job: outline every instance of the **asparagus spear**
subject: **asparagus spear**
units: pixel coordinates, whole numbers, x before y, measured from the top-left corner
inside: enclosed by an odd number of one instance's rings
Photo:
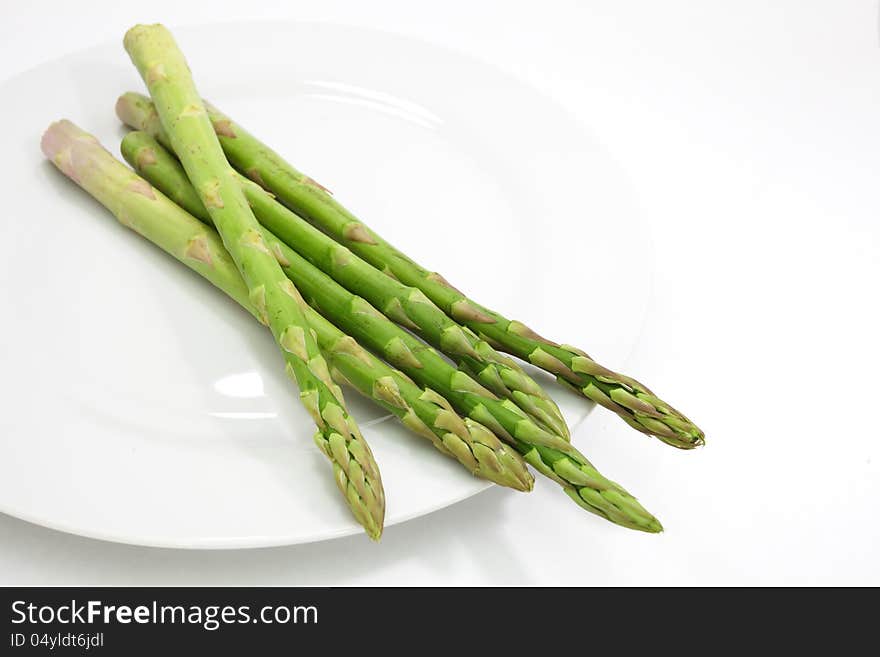
[[[638,381],[600,366],[585,352],[575,347],[546,340],[521,322],[512,321],[472,300],[450,284],[439,274],[423,268],[376,234],[334,199],[325,188],[297,170],[277,154],[214,107],[208,106],[209,115],[224,150],[233,166],[272,193],[283,203],[372,265],[408,285],[419,289],[452,318],[465,325],[496,348],[508,352],[553,374],[557,379],[600,405],[613,411],[634,428],[681,449],[694,448],[704,443],[704,433],[682,414],[660,399]],[[161,129],[149,100],[137,94],[128,93],[117,101],[117,114],[127,124],[160,137]]]
[[[248,296],[248,289],[216,232],[188,214],[132,173],[86,135],[66,122],[51,127],[44,141],[48,156],[69,175],[113,211],[124,223],[203,276],[260,320],[262,316]],[[469,419],[462,420],[451,408],[448,402],[433,391],[417,387],[412,381],[365,350],[304,303],[303,312],[327,359],[334,380],[347,382],[394,414],[407,427],[430,440],[439,451],[458,460],[474,474],[506,486],[525,491],[532,489],[533,479],[519,455],[506,446],[487,428]],[[75,158],[75,164],[63,153],[72,140],[84,142],[70,151]],[[146,197],[134,190],[150,190],[154,198]],[[188,187],[193,197],[198,200],[193,189]]]
[[[541,428],[510,400],[502,401],[467,374],[450,365],[440,354],[389,320],[364,299],[350,292],[264,229],[264,239],[286,273],[319,312],[362,344],[384,357],[388,362],[402,370],[423,387],[436,391],[451,402],[459,412],[486,426],[512,445],[538,471],[556,481],[573,500],[585,509],[626,527],[652,532],[661,531],[660,523],[620,486],[603,477],[588,460],[567,441]],[[131,160],[142,159],[141,168],[150,174],[155,185],[170,196],[178,199],[198,217],[208,216],[181,169],[161,146],[153,143],[150,151],[126,149]]]
[[[455,360],[461,369],[473,375],[494,393],[512,400],[543,427],[569,440],[568,428],[557,406],[541,388],[511,359],[498,353],[487,343],[453,321],[418,289],[406,286],[378,271],[372,266],[277,202],[258,185],[241,178],[245,195],[260,223],[282,241],[349,290],[365,298],[392,320],[416,331],[431,344]],[[191,186],[180,184],[181,175],[177,161],[146,132],[133,131],[122,140],[122,152],[125,158],[142,176],[162,188],[158,179],[166,175],[170,180],[169,196],[198,218],[205,220],[209,216]]]
[[[381,535],[385,506],[384,493],[378,468],[367,445],[346,409],[340,388],[333,383],[326,364],[302,314],[298,301],[300,294],[284,274],[263,240],[259,225],[251,211],[218,142],[183,55],[168,30],[160,25],[137,25],[125,34],[124,45],[154,99],[160,120],[172,145],[215,223],[226,247],[248,287],[250,297],[270,328],[287,361],[287,372],[299,385],[301,399],[318,426],[316,442],[333,461],[339,484],[355,515],[373,539]]]

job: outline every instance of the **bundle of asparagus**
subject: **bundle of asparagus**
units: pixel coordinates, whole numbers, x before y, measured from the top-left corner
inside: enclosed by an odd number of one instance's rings
[[[704,433],[682,414],[654,395],[646,386],[627,376],[616,373],[598,364],[581,349],[545,339],[522,323],[510,320],[468,298],[441,275],[423,268],[380,237],[334,199],[327,189],[299,171],[216,108],[207,103],[209,115],[225,153],[234,167],[273,194],[283,203],[387,275],[419,290],[452,318],[466,326],[496,348],[514,355],[556,376],[557,380],[614,412],[636,429],[681,449],[690,449],[704,444]],[[130,127],[147,132],[166,145],[170,144],[151,101],[143,95],[129,92],[118,98],[116,109],[118,117]]]
[[[620,486],[604,477],[569,441],[569,431],[559,409],[542,387],[502,350],[544,369],[596,402],[615,411],[632,426],[679,448],[692,448],[704,442],[701,430],[634,380],[601,367],[580,350],[545,340],[524,326],[470,300],[439,275],[428,272],[379,237],[333,199],[328,192],[200,98],[184,58],[169,32],[160,25],[133,27],[126,35],[124,45],[153,98],[129,92],[119,98],[115,110],[122,121],[135,129],[122,140],[122,153],[134,172],[113,157],[94,138],[66,120],[51,125],[42,139],[43,152],[58,168],[114,213],[120,221],[210,281],[270,329],[303,403],[316,422],[315,442],[333,464],[336,481],[356,519],[374,540],[381,536],[385,502],[378,465],[346,406],[339,384],[346,383],[385,408],[408,428],[481,478],[521,491],[531,491],[534,480],[526,464],[558,483],[579,506],[619,525],[648,532],[661,531],[661,524]]]

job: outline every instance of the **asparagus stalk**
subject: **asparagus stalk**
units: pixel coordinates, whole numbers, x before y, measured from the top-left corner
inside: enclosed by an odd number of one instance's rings
[[[348,414],[340,389],[331,379],[328,368],[310,331],[298,303],[300,294],[284,274],[263,240],[260,228],[247,203],[233,171],[223,153],[191,76],[187,63],[169,31],[161,25],[138,25],[128,31],[124,40],[125,47],[153,97],[164,130],[217,227],[224,244],[248,288],[250,297],[271,330],[287,361],[287,372],[299,385],[301,399],[318,426],[316,441],[334,464],[338,482],[355,515],[373,539],[381,536],[385,507],[384,493],[378,467],[354,420]]]
[[[486,426],[512,445],[538,471],[556,481],[573,500],[585,509],[623,526],[650,532],[661,531],[660,523],[620,486],[602,476],[586,458],[568,442],[540,427],[510,400],[501,400],[468,375],[452,366],[438,353],[389,320],[364,299],[350,292],[264,229],[264,239],[284,270],[313,307],[338,327],[403,371],[424,388],[436,391],[450,402],[461,413]],[[198,217],[209,217],[186,179],[185,173],[159,144],[153,143],[150,151],[126,149],[129,158],[143,160],[140,166],[146,172],[153,172],[153,182],[163,192],[179,200]]]
[[[417,288],[452,318],[465,325],[496,348],[514,355],[555,375],[557,379],[600,405],[613,411],[634,428],[677,448],[690,449],[704,444],[704,434],[698,427],[636,380],[603,367],[578,348],[545,339],[519,321],[512,321],[470,299],[439,274],[423,268],[376,234],[334,199],[325,188],[294,168],[276,153],[214,107],[208,106],[209,115],[225,153],[234,167],[275,195],[283,203],[375,267],[405,284]],[[117,113],[126,124],[160,137],[161,131],[148,98],[130,93],[122,96],[117,103]]]
[[[474,474],[506,486],[525,491],[532,489],[533,479],[519,455],[506,446],[485,427],[469,419],[462,419],[452,410],[448,402],[433,391],[417,387],[412,381],[365,350],[304,303],[303,312],[321,348],[326,355],[333,380],[347,382],[394,414],[407,427],[430,440],[439,451],[458,460]],[[204,277],[260,320],[261,314],[248,296],[248,289],[216,232],[185,212],[142,179],[138,178],[89,138],[66,122],[51,127],[44,142],[49,148],[47,154],[65,151],[65,140],[83,141],[85,146],[76,145],[76,168],[62,169],[115,213],[124,223]],[[67,156],[63,154],[59,157],[51,156],[57,166],[68,166]],[[133,189],[151,190],[154,199],[148,199]]]
[[[453,359],[461,369],[471,374],[497,395],[511,399],[540,425],[569,440],[568,428],[557,406],[541,388],[511,359],[500,354],[487,343],[453,321],[418,289],[406,286],[378,271],[372,266],[277,202],[260,187],[245,178],[241,178],[245,195],[260,223],[278,238],[342,285],[382,309],[385,315],[399,324],[416,331],[427,341]],[[178,162],[145,131],[133,131],[122,140],[122,152],[125,158],[141,175],[161,188],[160,178],[169,177],[169,196],[202,221],[208,219],[208,213],[189,184],[182,185]]]

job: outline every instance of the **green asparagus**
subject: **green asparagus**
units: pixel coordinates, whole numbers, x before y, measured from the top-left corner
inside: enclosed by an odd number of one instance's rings
[[[569,435],[567,426],[557,406],[541,388],[511,359],[498,353],[490,345],[456,323],[418,290],[391,279],[277,202],[259,186],[245,178],[241,178],[246,197],[260,223],[281,240],[349,290],[365,298],[397,323],[414,330],[496,394],[511,399],[543,427],[567,439]],[[143,176],[161,188],[158,179],[167,173],[171,181],[180,181],[178,162],[145,131],[133,131],[122,140],[122,152],[126,160]],[[200,219],[207,219],[207,213],[191,186],[171,182],[169,196]]]
[[[613,411],[634,428],[681,449],[694,448],[704,443],[704,434],[698,427],[636,380],[603,367],[578,348],[545,339],[520,322],[510,320],[470,299],[446,281],[441,275],[423,268],[376,234],[334,199],[325,188],[294,168],[282,158],[214,107],[208,106],[209,115],[224,150],[233,166],[276,196],[283,203],[375,267],[407,285],[417,288],[452,318],[467,326],[497,349],[508,352],[553,374],[557,379],[600,405]],[[117,104],[117,114],[128,125],[160,136],[160,126],[149,100],[137,94],[122,95]]]
[[[389,320],[365,300],[348,291],[266,230],[263,235],[267,245],[276,256],[284,271],[302,292],[310,304],[338,327],[403,371],[423,387],[436,391],[451,402],[459,412],[486,426],[512,445],[540,472],[557,482],[574,501],[587,510],[626,527],[652,532],[661,531],[660,523],[620,486],[602,476],[588,460],[567,441],[541,428],[510,400],[501,400],[468,375],[452,366],[438,353]],[[198,216],[209,218],[179,167],[168,166],[152,180],[160,190],[181,201]],[[152,144],[152,153],[127,149],[130,158],[147,160],[149,165],[140,167],[146,171],[155,171],[154,163],[174,161],[158,144]]]
[[[304,303],[303,312],[322,350],[326,355],[334,381],[348,383],[395,415],[405,425],[416,433],[429,439],[438,450],[457,459],[475,475],[518,490],[532,490],[533,479],[520,456],[505,445],[487,428],[467,418],[462,419],[452,410],[448,402],[432,390],[419,388],[409,378],[393,369],[364,349]],[[260,313],[249,298],[247,288],[215,231],[183,211],[154,188],[152,200],[133,190],[150,189],[146,182],[138,178],[86,135],[65,123],[51,127],[45,142],[51,146],[49,153],[65,151],[65,141],[78,140],[86,145],[76,145],[76,169],[64,169],[129,226],[204,277],[259,319]],[[53,162],[65,168],[71,162],[66,155],[52,156]],[[194,244],[199,245],[195,251],[189,246]],[[195,191],[189,187],[196,201]]]
[[[260,313],[285,355],[288,373],[299,386],[301,399],[319,427],[315,442],[333,462],[339,486],[355,515],[371,538],[378,539],[382,531],[385,509],[384,493],[378,468],[368,447],[354,421],[348,414],[340,389],[331,379],[328,368],[298,304],[299,293],[283,272],[267,246],[238,182],[223,153],[183,56],[169,31],[160,25],[138,25],[125,34],[124,45],[152,96],[162,125],[175,151],[214,222],[249,291],[249,297]]]

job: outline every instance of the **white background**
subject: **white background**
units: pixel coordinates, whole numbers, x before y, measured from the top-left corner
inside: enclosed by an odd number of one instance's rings
[[[149,12],[138,2],[54,2],[4,3],[0,20],[0,79],[83,47],[118,38],[135,22],[161,21],[171,26],[210,21],[276,18],[328,21],[384,29],[454,48],[510,72],[551,96],[579,118],[626,170],[652,232],[656,257],[654,285],[621,294],[650,294],[650,311],[642,338],[626,363],[609,363],[648,382],[696,420],[707,432],[708,446],[696,453],[680,453],[636,434],[610,415],[596,412],[574,439],[661,516],[667,531],[661,536],[637,535],[588,518],[547,485],[526,496],[495,489],[446,510],[388,529],[379,546],[359,537],[299,547],[230,552],[191,552],[130,547],[68,536],[0,515],[0,584],[880,584],[878,509],[880,498],[877,287],[880,277],[880,41],[877,2],[474,2],[415,3],[411,2],[172,2],[152,0]]]

